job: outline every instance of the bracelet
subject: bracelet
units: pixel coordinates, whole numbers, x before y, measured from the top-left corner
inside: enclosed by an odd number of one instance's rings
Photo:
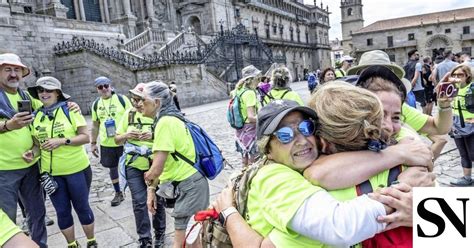
[[[7,124],[8,120],[5,120],[4,123],[4,127],[2,127],[6,130],[4,131],[10,131],[12,130],[8,129]]]
[[[152,186],[148,186],[147,189],[150,190],[156,191],[156,187]]]
[[[452,111],[451,105],[450,107],[438,107],[438,112],[443,112]]]

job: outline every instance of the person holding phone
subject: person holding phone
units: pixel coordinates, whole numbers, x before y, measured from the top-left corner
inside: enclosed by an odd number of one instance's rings
[[[32,97],[41,101],[43,105],[36,113],[30,129],[35,143],[33,149],[24,153],[23,157],[27,162],[32,160],[39,155],[40,161],[41,184],[49,196],[57,214],[58,225],[70,248],[79,247],[75,237],[71,204],[77,214],[87,239],[87,247],[98,247],[94,234],[94,216],[88,200],[92,178],[92,173],[88,156],[84,144],[90,143],[86,122],[82,114],[69,111],[66,101],[71,97],[61,91],[61,82],[56,78],[47,76],[38,79],[35,86],[27,88]]]
[[[24,77],[29,76],[30,72],[27,66],[23,64],[19,56],[11,53],[0,54],[0,166],[0,207],[8,216],[14,222],[16,222],[17,206],[18,200],[21,199],[28,216],[28,226],[32,240],[41,247],[47,247],[47,233],[45,225],[45,210],[43,193],[39,183],[39,172],[37,158],[27,162],[22,159],[22,154],[33,146],[33,141],[28,126],[33,120],[33,115],[28,112],[20,112],[18,108],[18,101],[30,101],[32,109],[37,109],[43,104],[39,101],[31,98],[27,92],[18,88]],[[11,145],[13,140],[16,145]]]
[[[443,85],[454,86],[457,88],[457,96],[454,97],[453,106],[448,108],[442,108],[438,111],[453,111],[453,123],[451,135],[454,139],[456,146],[459,151],[461,159],[461,165],[463,168],[463,176],[451,182],[451,185],[458,186],[470,186],[474,183],[471,177],[472,167],[472,162],[474,159],[474,111],[473,107],[474,89],[472,81],[472,72],[469,66],[462,64],[453,68],[447,83],[443,83],[438,87],[447,89],[449,88]]]

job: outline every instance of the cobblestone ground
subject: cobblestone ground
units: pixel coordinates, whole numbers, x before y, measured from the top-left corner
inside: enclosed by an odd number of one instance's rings
[[[98,159],[91,156],[91,164],[93,171],[93,178],[92,187],[89,199],[95,215],[96,235],[98,241],[101,247],[136,247],[138,238],[136,234],[131,199],[129,192],[126,193],[126,199],[119,207],[111,207],[110,203],[114,193],[109,179],[108,170],[99,165]],[[234,130],[229,127],[225,119],[225,113],[227,101],[221,101],[215,103],[183,109],[187,118],[201,125],[210,135],[223,151],[224,155],[228,161],[234,168],[229,167],[215,179],[210,181],[211,200],[216,196],[227,183],[230,174],[240,168],[240,159],[239,154],[235,151],[235,147],[233,139]],[[455,177],[461,175],[460,157],[451,139],[436,163],[435,172],[438,176],[438,180],[441,186],[445,186],[449,185],[449,181]],[[49,246],[53,248],[60,247],[66,247],[66,243],[56,224],[48,227],[48,240]],[[170,247],[173,240],[173,221],[169,214],[173,209],[167,209],[167,227],[166,246]],[[309,97],[309,93],[304,82],[292,84],[293,89],[299,92],[305,102]],[[77,218],[75,215],[76,233],[80,243],[85,245],[85,238],[81,229]],[[47,204],[47,211],[49,216],[56,221],[55,213],[50,201],[48,199]]]

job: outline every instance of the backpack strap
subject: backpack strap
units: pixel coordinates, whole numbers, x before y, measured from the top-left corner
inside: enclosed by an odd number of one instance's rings
[[[402,165],[397,165],[399,166],[394,167],[389,170],[389,173],[387,181],[387,186],[390,186],[393,182],[397,180],[398,177],[402,171]]]
[[[94,99],[93,106],[93,111],[96,112],[97,112],[98,104],[98,103],[100,99],[100,97],[97,97],[95,101]]]
[[[69,106],[68,108],[67,104],[63,104],[61,107],[61,108],[68,120],[71,125],[72,125],[72,121],[71,120]]]
[[[373,192],[373,189],[371,184],[369,180],[367,180],[362,183],[357,185],[356,186],[356,191],[358,196],[365,194],[367,194]]]
[[[291,89],[289,89],[285,91],[282,96],[281,99],[284,99],[284,97],[287,93],[291,91]]]
[[[126,105],[125,100],[123,95],[116,93],[118,94],[116,94],[120,103],[125,110]]]
[[[373,192],[373,189],[369,179],[367,180],[362,183],[358,185],[356,185],[356,191],[358,196],[365,194],[367,194]],[[389,170],[389,174],[387,180],[387,186],[389,186],[393,183],[392,182],[396,181],[398,176],[399,176],[402,171],[402,165],[399,165],[394,167]]]

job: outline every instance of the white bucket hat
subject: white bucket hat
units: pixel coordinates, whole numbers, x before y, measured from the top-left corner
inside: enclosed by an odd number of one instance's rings
[[[22,72],[23,70],[22,77],[25,77],[29,75],[30,73],[30,71],[28,67],[22,63],[19,56],[15,54],[11,53],[3,53],[5,54],[0,54],[0,66],[5,65],[10,65],[22,67]]]
[[[63,92],[61,86],[61,82],[57,79],[53,77],[49,76],[44,76],[46,77],[42,77],[37,80],[35,86],[29,87],[28,86],[28,91],[33,98],[39,99],[37,88],[40,87],[49,90],[58,90],[62,93],[58,96],[64,100],[68,100],[71,96]]]

